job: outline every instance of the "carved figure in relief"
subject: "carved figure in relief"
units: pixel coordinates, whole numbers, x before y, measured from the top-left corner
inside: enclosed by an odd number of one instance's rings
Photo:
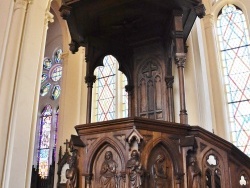
[[[201,188],[201,171],[199,167],[198,166],[195,154],[192,152],[190,152],[187,157],[187,164],[188,162],[187,170],[188,188]]]
[[[113,155],[111,151],[107,151],[105,154],[105,159],[103,163],[102,164],[100,174],[100,184],[101,188],[116,188],[117,181],[116,180],[116,170],[118,165],[117,164],[113,159]]]
[[[77,181],[78,172],[76,166],[76,154],[74,151],[72,156],[69,156],[67,163],[69,164],[69,169],[66,170],[66,176],[67,180],[66,184],[66,188],[75,188],[77,187],[77,183],[78,179]]]
[[[126,165],[127,172],[129,177],[129,182],[130,186],[128,187],[133,188],[140,188],[142,184],[142,178],[143,172],[139,157],[139,153],[135,150],[134,149],[131,153],[131,157],[128,161]]]
[[[162,154],[158,154],[158,155],[155,162],[152,167],[152,172],[154,180],[154,187],[157,188],[162,188],[166,187],[167,179],[168,178],[167,173],[166,159],[164,155]]]

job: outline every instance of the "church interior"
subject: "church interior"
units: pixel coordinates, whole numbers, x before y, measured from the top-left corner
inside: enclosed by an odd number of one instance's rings
[[[91,1],[80,0],[0,0],[0,144],[0,187],[5,188],[133,188],[222,188],[250,187],[250,4],[249,0],[98,0]]]

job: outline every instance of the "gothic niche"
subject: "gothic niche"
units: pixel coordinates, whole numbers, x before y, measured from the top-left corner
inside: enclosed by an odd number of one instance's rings
[[[196,155],[194,151],[189,150],[186,158],[187,164],[187,184],[188,184],[187,188],[201,188],[201,171],[198,165]]]
[[[121,162],[120,158],[118,154],[112,147],[109,146],[102,150],[97,154],[96,159],[94,162],[93,171],[94,169],[93,178],[93,187],[104,188],[109,188],[124,187],[125,183],[122,179],[121,172]]]
[[[149,188],[159,188],[172,187],[173,170],[172,165],[169,154],[168,153],[165,148],[161,145],[158,145],[157,147],[153,149],[150,155],[148,162],[148,168],[147,168],[149,176],[147,185],[148,185]]]
[[[161,69],[158,64],[151,59],[149,59],[143,63],[143,65],[140,69],[138,76],[138,102],[139,116],[142,117],[153,119],[159,119],[159,120],[163,119],[162,102],[162,80],[162,76]]]

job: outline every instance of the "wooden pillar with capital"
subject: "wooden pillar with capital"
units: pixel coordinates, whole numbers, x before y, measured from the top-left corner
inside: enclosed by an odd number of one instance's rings
[[[96,76],[92,75],[87,75],[85,78],[85,83],[87,83],[87,110],[86,119],[86,123],[91,123],[91,114],[92,98],[92,93],[93,83],[95,82],[96,78]]]
[[[182,19],[183,15],[182,11],[177,10],[173,11],[173,38],[175,46],[174,50],[175,62],[177,66],[178,70],[179,83],[180,99],[180,123],[184,124],[188,124],[188,116],[186,108],[185,93],[184,71],[184,69],[186,60],[186,56],[184,44],[183,27]]]

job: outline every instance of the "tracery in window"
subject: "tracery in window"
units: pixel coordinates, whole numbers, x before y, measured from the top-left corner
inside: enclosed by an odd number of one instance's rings
[[[249,156],[250,156],[250,87],[249,88],[250,82],[249,83],[250,75],[250,46],[249,33],[246,22],[246,19],[242,11],[237,7],[231,4],[227,4],[229,5],[224,6],[218,16],[217,25],[217,30],[219,41],[220,51],[224,77],[224,81],[225,85],[228,104],[230,123],[231,132],[232,140],[233,144],[235,145]]]
[[[39,134],[38,134],[36,139],[38,144],[37,149],[37,159],[39,175],[40,175],[42,179],[46,179],[49,174],[50,166],[52,163],[54,157],[55,159],[55,150],[57,139],[58,118],[59,112],[59,99],[61,92],[60,82],[62,75],[62,64],[61,66],[62,61],[61,57],[62,51],[60,48],[56,48],[52,57],[45,57],[43,63],[43,69],[41,81],[40,97],[39,108],[42,109],[38,126],[38,130]]]
[[[127,80],[125,75],[121,73],[118,69],[119,64],[116,58],[110,55],[106,55],[103,60],[103,66],[96,67],[94,74],[96,75],[97,79],[93,87],[94,93],[92,104],[93,104],[93,116],[92,121],[105,121],[128,116],[128,105],[127,92],[125,91],[125,87],[127,84]]]

